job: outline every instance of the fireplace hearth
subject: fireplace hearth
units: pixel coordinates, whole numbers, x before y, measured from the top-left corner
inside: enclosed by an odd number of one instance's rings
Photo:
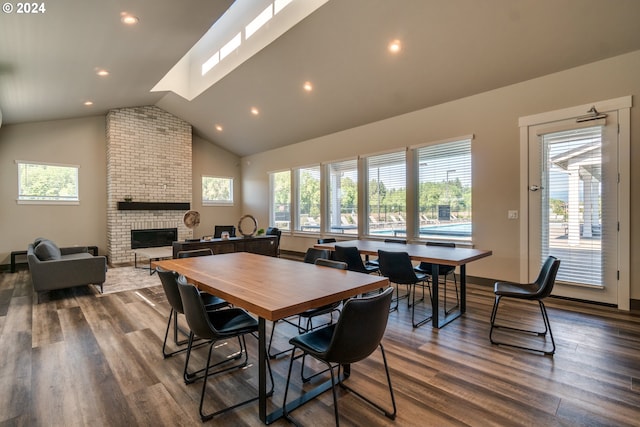
[[[131,230],[131,249],[149,248],[154,247],[172,246],[172,243],[178,240],[178,232],[177,228],[163,228],[161,229],[151,229]]]

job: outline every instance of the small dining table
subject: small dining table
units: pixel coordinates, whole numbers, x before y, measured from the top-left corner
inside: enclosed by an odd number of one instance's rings
[[[390,283],[383,277],[318,266],[306,263],[244,252],[238,252],[211,256],[155,261],[152,266],[174,271],[185,276],[188,281],[204,291],[222,298],[235,306],[243,308],[258,317],[258,354],[259,377],[258,382],[259,418],[264,424],[269,424],[283,416],[283,408],[277,407],[271,412],[267,414],[267,384],[266,321],[276,321],[302,312],[306,310],[346,299],[356,295],[387,287]],[[303,404],[331,387],[331,381],[327,381],[314,389],[306,392],[299,398],[288,403],[286,408],[290,411]]]
[[[433,280],[432,321],[432,327],[441,328],[466,312],[466,264],[492,255],[492,251],[472,248],[455,248],[439,246],[428,246],[424,244],[408,244],[361,239],[318,244],[314,245],[315,248],[335,251],[335,245],[352,247],[356,246],[362,255],[378,255],[378,250],[388,251],[407,252],[410,258],[415,261],[428,262],[432,264],[431,276]],[[448,313],[444,309],[444,314],[441,318],[439,312],[439,265],[446,265],[460,267],[460,300],[459,309]]]

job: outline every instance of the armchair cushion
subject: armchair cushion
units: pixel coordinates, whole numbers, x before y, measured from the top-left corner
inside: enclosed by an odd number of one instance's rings
[[[57,260],[61,259],[61,251],[56,244],[49,240],[42,240],[37,245],[34,250],[35,254],[41,262],[42,261]]]

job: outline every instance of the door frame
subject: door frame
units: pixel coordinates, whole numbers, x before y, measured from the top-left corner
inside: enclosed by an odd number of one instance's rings
[[[573,119],[586,114],[594,106],[598,112],[604,113],[617,111],[619,128],[618,135],[618,161],[619,173],[618,196],[618,219],[619,223],[618,240],[618,274],[617,307],[621,310],[630,311],[630,169],[630,109],[632,105],[632,96],[617,98],[585,104],[578,106],[526,116],[519,118],[520,138],[520,222],[519,226],[520,246],[520,282],[531,282],[538,272],[530,271],[529,264],[529,199],[529,127],[562,120]]]

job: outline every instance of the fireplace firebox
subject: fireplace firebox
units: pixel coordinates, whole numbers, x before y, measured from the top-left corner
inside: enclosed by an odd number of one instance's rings
[[[135,249],[155,247],[172,246],[172,243],[178,240],[178,232],[177,228],[164,228],[162,229],[149,229],[131,230],[131,249]]]

